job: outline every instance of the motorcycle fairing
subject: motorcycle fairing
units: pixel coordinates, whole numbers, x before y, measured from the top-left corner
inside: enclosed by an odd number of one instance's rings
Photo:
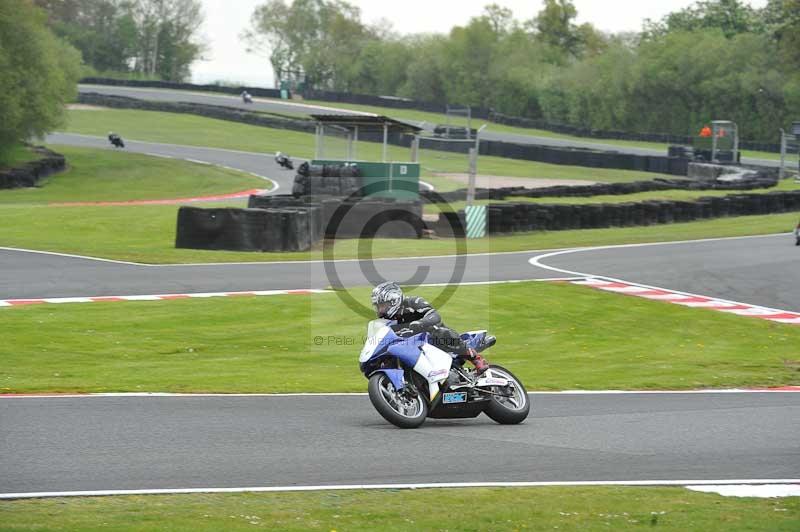
[[[393,356],[400,360],[404,365],[411,368],[415,367],[419,360],[421,355],[421,350],[425,344],[425,339],[428,335],[424,333],[412,337],[404,338],[401,342],[393,344],[388,348],[388,352]],[[392,332],[391,335],[395,341],[398,337]]]
[[[420,354],[419,358],[414,366],[414,371],[421,375],[428,382],[431,402],[435,398],[440,389],[440,383],[447,380],[453,361],[452,356],[446,352],[428,343],[422,342],[420,349]]]
[[[400,369],[379,369],[370,374],[368,377],[372,377],[372,375],[379,373],[384,373],[389,378],[396,390],[401,390],[405,387],[404,374],[404,370]]]

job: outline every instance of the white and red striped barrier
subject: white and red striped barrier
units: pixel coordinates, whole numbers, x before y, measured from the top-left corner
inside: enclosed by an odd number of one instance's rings
[[[276,290],[256,291],[201,293],[175,294],[143,295],[114,296],[80,297],[23,299],[14,299],[0,300],[0,307],[12,307],[42,304],[85,303],[102,302],[139,301],[152,301],[200,298],[229,297],[257,296],[292,295],[308,295],[328,292],[327,290],[313,289],[299,289],[295,290]]]
[[[696,295],[659,288],[643,286],[627,282],[597,278],[587,278],[587,279],[567,281],[573,284],[591,287],[601,290],[639,297],[646,299],[664,301],[689,307],[704,308],[749,317],[753,317],[786,324],[800,325],[800,313],[769,308],[743,303],[733,302],[716,298]]]

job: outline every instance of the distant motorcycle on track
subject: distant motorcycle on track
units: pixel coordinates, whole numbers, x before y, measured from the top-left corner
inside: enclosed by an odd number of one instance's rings
[[[480,376],[464,367],[464,360],[431,344],[429,333],[424,332],[411,336],[400,336],[396,322],[378,318],[369,323],[366,342],[359,358],[361,372],[369,379],[368,394],[373,406],[384,419],[401,428],[418,428],[428,418],[473,418],[484,413],[499,424],[518,424],[526,419],[530,410],[530,401],[524,386],[509,370],[494,364]],[[496,344],[496,339],[482,331],[463,333],[460,337],[479,353]]]
[[[123,139],[118,135],[114,133],[109,133],[108,138],[109,142],[116,148],[124,148],[125,146]]]
[[[278,151],[275,156],[275,160],[278,165],[288,170],[294,170],[294,164],[292,160],[289,156],[284,154]]]

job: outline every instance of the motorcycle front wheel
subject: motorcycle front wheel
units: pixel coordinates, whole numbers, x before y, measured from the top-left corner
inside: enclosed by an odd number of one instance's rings
[[[417,428],[423,424],[428,414],[428,407],[426,401],[418,394],[413,394],[406,390],[396,390],[391,381],[385,373],[376,373],[369,378],[368,395],[373,406],[383,418],[400,428]]]
[[[492,395],[490,401],[485,410],[488,417],[500,424],[519,424],[528,417],[530,409],[530,399],[522,383],[508,370],[500,366],[490,364],[490,370],[493,376],[509,380],[513,384],[504,387],[496,386],[493,390],[497,395]]]

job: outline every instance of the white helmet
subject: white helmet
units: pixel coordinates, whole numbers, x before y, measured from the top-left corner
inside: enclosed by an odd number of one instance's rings
[[[403,300],[403,292],[399,285],[391,281],[382,283],[374,288],[372,292],[371,300],[376,313],[379,318],[393,319],[396,315],[400,308]]]

